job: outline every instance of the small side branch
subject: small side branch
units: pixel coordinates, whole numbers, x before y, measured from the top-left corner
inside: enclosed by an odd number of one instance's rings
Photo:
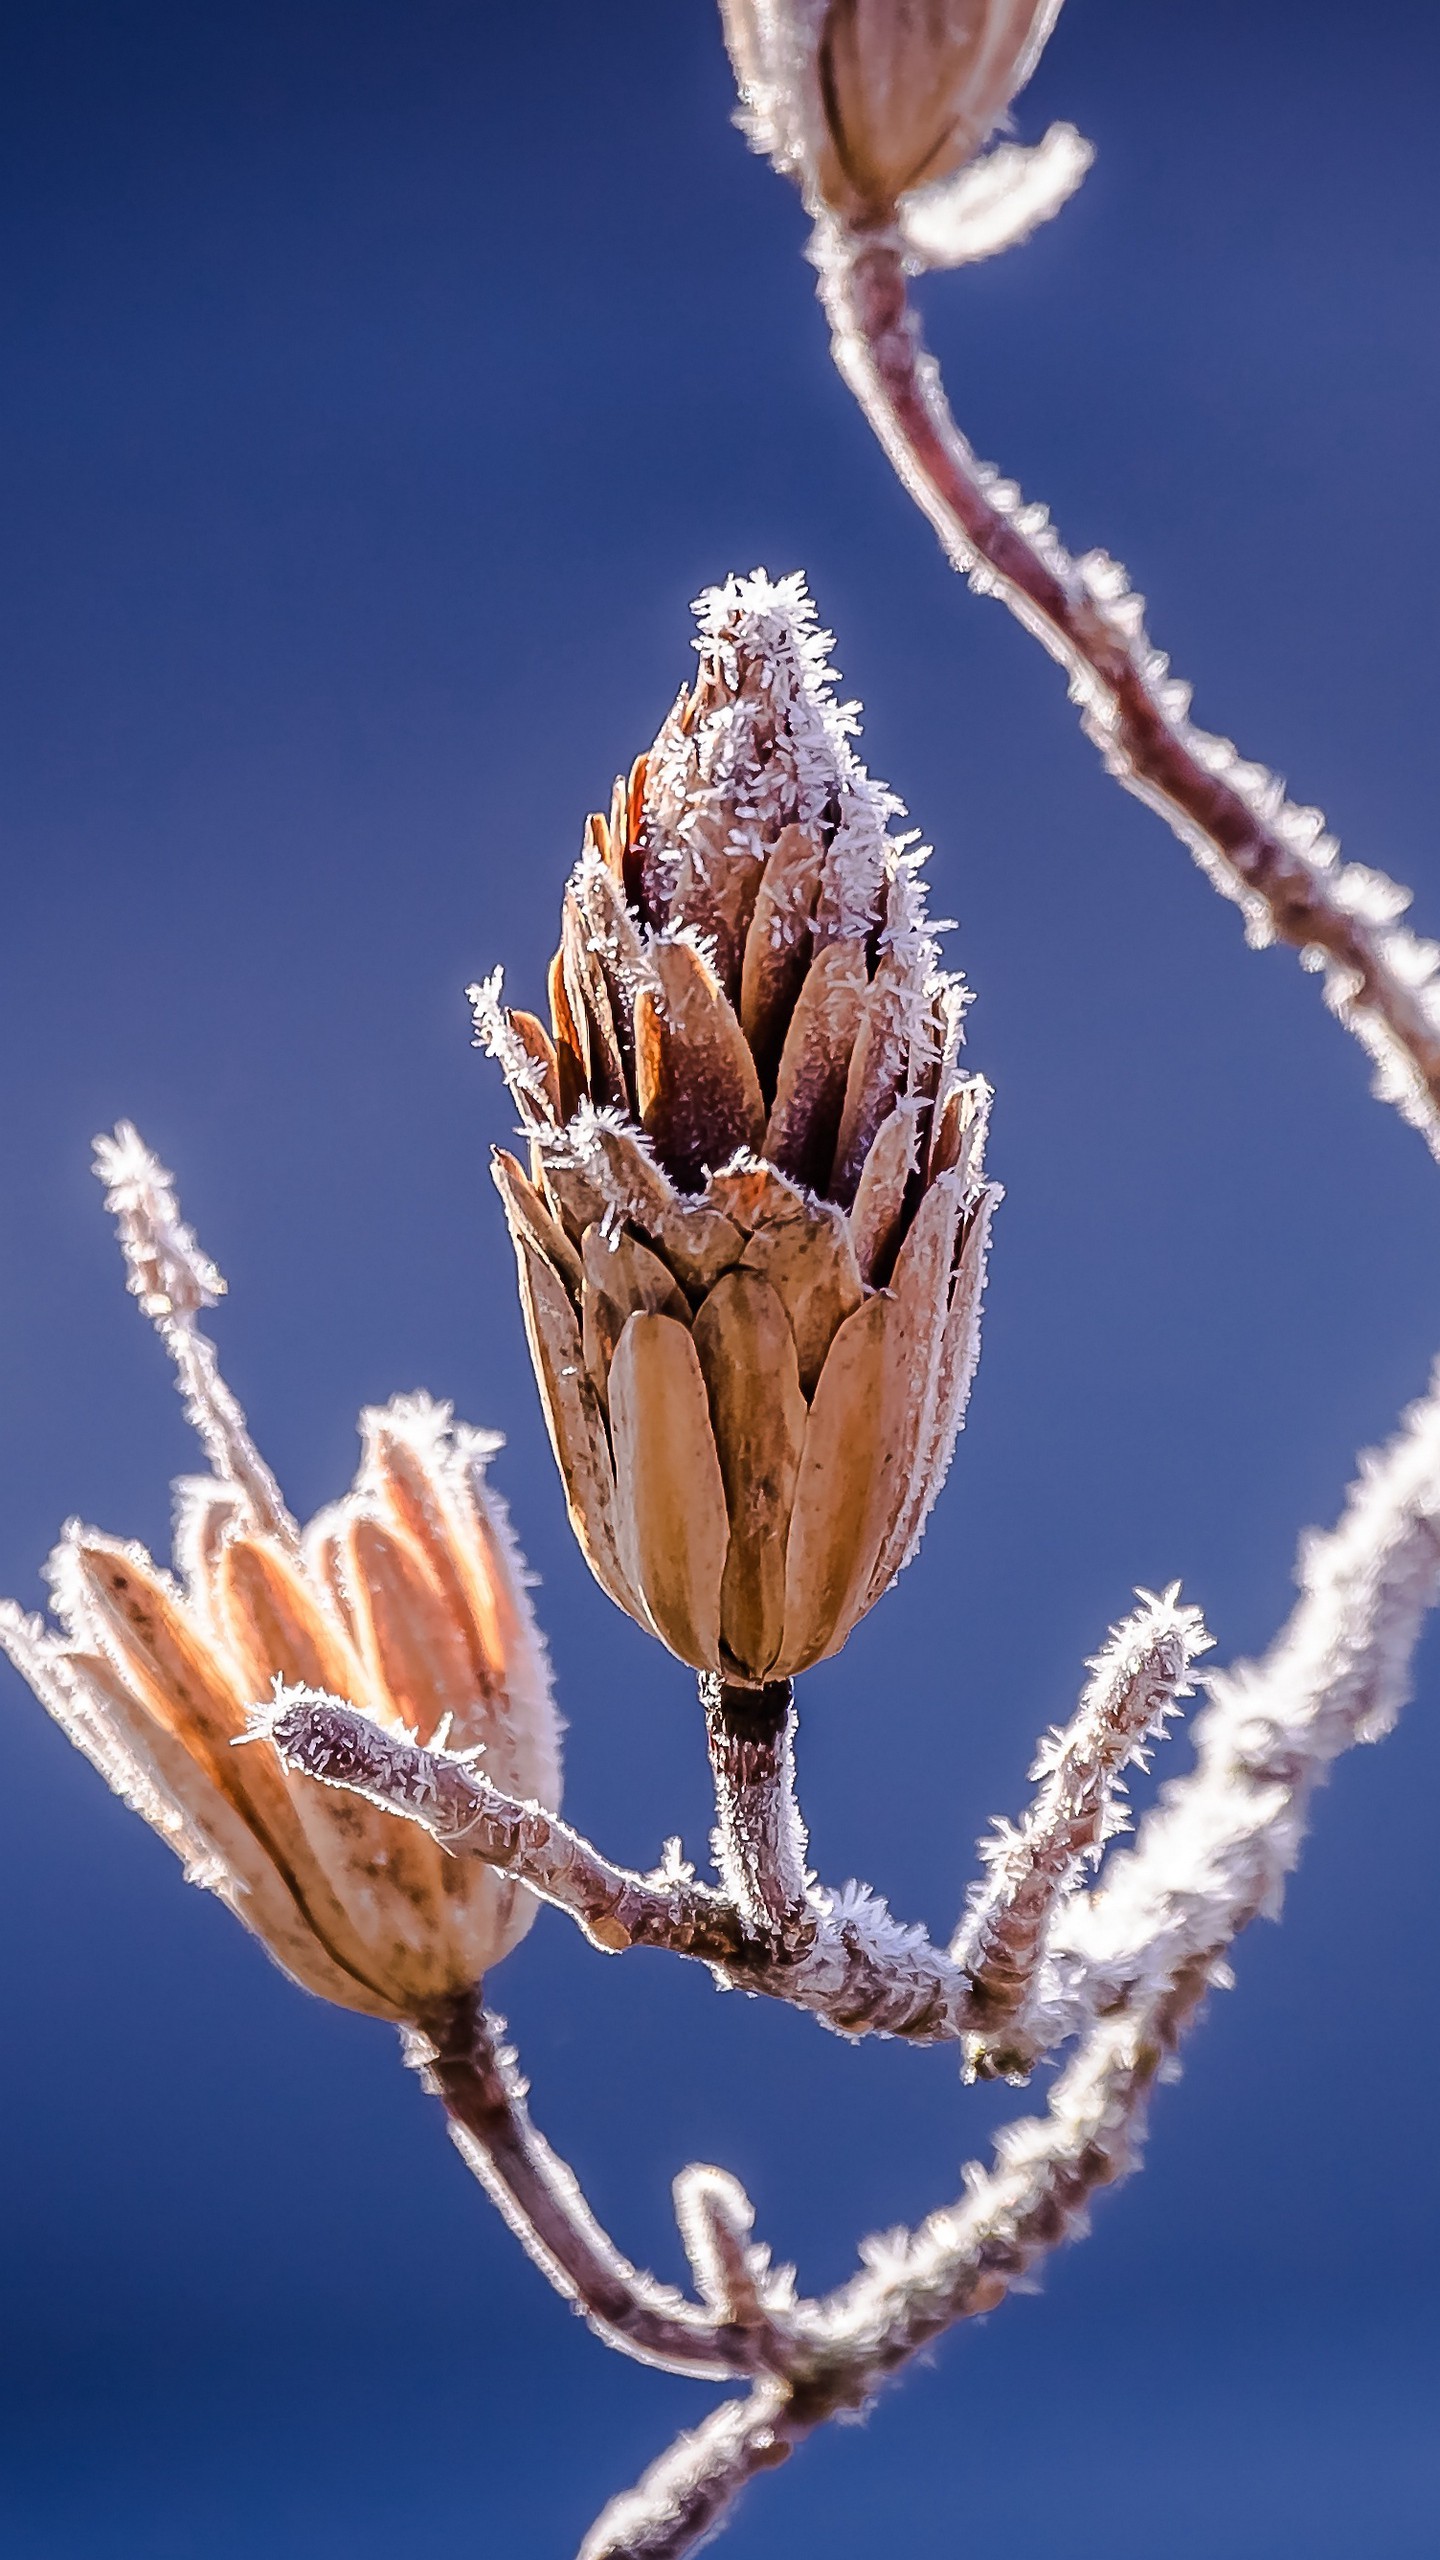
[[[1143,628],[1143,604],[1116,563],[1098,552],[1076,560],[1065,551],[1041,506],[1025,505],[1017,488],[977,459],[954,421],[908,294],[903,249],[891,235],[852,236],[828,219],[819,225],[811,246],[837,364],[905,488],[976,592],[996,594],[1063,667],[1088,732],[1114,777],[1167,821],[1217,889],[1241,906],[1252,942],[1287,942],[1324,973],[1327,1001],[1377,1064],[1376,1087],[1440,1154],[1440,953],[1400,924],[1409,894],[1366,865],[1344,864],[1319,812],[1290,804],[1279,780],[1188,719],[1189,688],[1175,681]]]
[[[852,1887],[838,1895],[814,1894],[807,1942],[791,1954],[769,1926],[759,1935],[728,1895],[696,1882],[678,1862],[646,1877],[618,1867],[558,1817],[503,1795],[468,1759],[425,1748],[375,1725],[342,1700],[306,1689],[281,1689],[272,1705],[254,1711],[251,1737],[272,1742],[287,1767],[355,1792],[424,1826],[443,1846],[499,1867],[575,1918],[593,1944],[610,1953],[647,1945],[706,1962],[727,1985],[786,2000],[847,2035],[882,2033],[920,2042],[956,2041],[980,2022],[967,1973],[919,1930],[898,1925],[879,1899]],[[788,1871],[779,1864],[766,1867],[767,1884],[783,1879]],[[795,1860],[803,1860],[803,1833],[793,1835]]]
[[[329,1785],[350,1789],[423,1827],[443,1846],[512,1874],[543,1899],[570,1913],[594,1945],[610,1954],[641,1946],[663,1947],[716,1965],[743,1965],[760,1951],[750,1946],[738,1915],[727,1898],[679,1869],[645,1877],[613,1863],[562,1819],[537,1805],[513,1799],[491,1784],[470,1757],[425,1747],[373,1723],[347,1703],[319,1691],[281,1686],[273,1704],[253,1711],[252,1738],[271,1741],[285,1765]]]
[[[1212,1644],[1198,1610],[1179,1606],[1177,1585],[1160,1597],[1141,1593],[1142,1608],[1116,1628],[1090,1666],[1090,1678],[1071,1724],[1046,1738],[1030,1773],[1040,1787],[1019,1827],[1001,1823],[980,1852],[988,1873],[976,1891],[950,1952],[969,1974],[986,2025],[966,2041],[972,2076],[1020,2076],[1033,2067],[1037,2049],[1024,2031],[1023,2012],[1036,1986],[1054,1915],[1109,1839],[1125,1827],[1123,1776],[1127,1767],[1145,1762],[1145,1747],[1192,1688],[1187,1675],[1196,1657]]]
[[[220,1374],[216,1350],[196,1320],[225,1293],[225,1281],[181,1217],[171,1175],[145,1145],[132,1123],[121,1121],[112,1135],[95,1139],[94,1171],[105,1187],[106,1206],[115,1219],[126,1266],[128,1289],[156,1328],[175,1366],[186,1416],[200,1440],[217,1478],[238,1491],[255,1525],[294,1548],[299,1534],[275,1479],[250,1437],[243,1411]]]

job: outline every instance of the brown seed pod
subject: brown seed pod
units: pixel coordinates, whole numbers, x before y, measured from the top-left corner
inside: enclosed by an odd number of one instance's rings
[[[515,1244],[532,1355],[578,1540],[603,1588],[689,1664],[749,1683],[787,1676],[833,1652],[910,1556],[947,1465],[968,1393],[992,1192],[980,1174],[988,1089],[958,1066],[963,995],[927,929],[916,853],[890,830],[900,805],[857,763],[803,582],[754,575],[700,599],[700,670],[604,823],[594,820],[564,903],[562,948],[552,975],[556,1074],[529,1018],[504,1011],[497,980],[474,992],[480,1035],[505,1068],[532,1141],[533,1179],[503,1150],[495,1169]]]

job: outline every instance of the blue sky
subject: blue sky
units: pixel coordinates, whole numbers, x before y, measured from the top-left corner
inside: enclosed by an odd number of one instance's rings
[[[568,1809],[621,1856],[706,1832],[703,1738],[685,1677],[611,1610],[572,1551],[531,1387],[486,1150],[510,1125],[499,1077],[469,1048],[462,986],[498,959],[533,999],[584,816],[655,728],[688,665],[689,597],[731,568],[804,566],[866,719],[866,751],[934,844],[933,899],[976,991],[971,1051],[997,1088],[992,1161],[1005,1187],[974,1413],[920,1561],[803,1702],[803,1783],[818,1863],[943,1928],[989,1816],[1020,1801],[1028,1753],[1135,1583],[1183,1578],[1230,1657],[1263,1645],[1285,1613],[1296,1530],[1336,1511],[1355,1449],[1384,1435],[1433,1353],[1440,1183],[1288,956],[1259,957],[1162,828],[1103,778],[1048,661],[949,573],[828,367],[795,199],[739,142],[716,25],[701,0],[490,10],[452,0],[15,2],[3,37],[4,552],[0,1586],[26,1599],[67,1513],[164,1548],[170,1478],[192,1463],[162,1359],[126,1298],[87,1163],[91,1132],[129,1114],[166,1159],[233,1295],[215,1324],[230,1375],[296,1507],[312,1509],[349,1479],[358,1407],[421,1383],[510,1438],[500,1475],[536,1570],[568,1722]],[[5,2089],[0,2098],[0,2535],[21,2560],[363,2559],[401,2544],[556,2554],[707,2396],[609,2359],[547,2294],[467,2179],[384,2030],[307,2002],[102,1788],[7,1671],[0,1714]],[[1017,124],[1072,117],[1099,150],[1079,201],[1029,248],[923,291],[961,421],[1066,533],[1126,559],[1202,718],[1281,771],[1440,925],[1435,799],[1440,28],[1404,0],[1070,0]],[[1438,1657],[1398,1735],[1341,1767],[1279,1929],[1257,1928],[1156,2115],[1147,2169],[1045,2282],[752,2497],[728,2544],[738,2560],[949,2556],[981,2531],[994,2560],[1135,2560],[1416,2559],[1435,2550]],[[952,2058],[842,2045],[655,1959],[605,1964],[548,1914],[495,1985],[533,2074],[536,2111],[630,2249],[678,2273],[667,2182],[696,2155],[740,2169],[775,2245],[813,2289],[845,2273],[859,2232],[925,2211],[1015,2101],[958,2088]]]

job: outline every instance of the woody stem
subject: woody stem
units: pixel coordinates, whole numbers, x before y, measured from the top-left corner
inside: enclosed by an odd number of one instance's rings
[[[981,592],[997,595],[1065,671],[1084,726],[1113,776],[1166,820],[1213,883],[1278,940],[1324,960],[1327,1000],[1384,1071],[1383,1090],[1440,1156],[1440,1013],[1390,923],[1341,890],[1333,846],[1326,853],[1317,815],[1288,808],[1281,787],[1242,763],[1228,744],[1196,730],[1166,684],[1166,665],[1143,630],[1138,599],[1108,604],[1047,524],[1043,510],[1021,508],[1016,491],[980,463],[956,424],[908,293],[902,250],[890,236],[855,234],[822,223],[811,245],[836,362],[907,492],[927,518],[954,566]]]
[[[699,1680],[718,1812],[714,1846],[723,1886],[747,1930],[785,1956],[802,1954],[814,1941],[818,1922],[811,1906],[806,1865],[807,1836],[796,1798],[794,1741],[798,1722],[790,1680],[751,1687],[703,1673]]]
[[[701,2308],[629,2263],[592,2215],[572,2171],[552,2151],[532,2123],[514,2057],[500,2041],[505,2022],[486,2013],[477,1990],[436,2005],[407,2037],[406,2057],[446,2109],[454,2142],[526,2250],[558,2292],[577,2307],[602,2340],[641,2361],[712,2380],[752,2372],[763,2362],[763,2334]]]

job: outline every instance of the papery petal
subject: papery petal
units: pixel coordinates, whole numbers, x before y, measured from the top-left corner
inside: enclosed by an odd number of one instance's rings
[[[610,1369],[610,1420],[614,1449],[620,1553],[628,1580],[642,1596],[648,1619],[672,1651],[696,1668],[720,1669],[720,1599],[729,1535],[724,1485],[712,1430],[705,1381],[690,1332],[669,1316],[640,1312],[628,1318]]]

